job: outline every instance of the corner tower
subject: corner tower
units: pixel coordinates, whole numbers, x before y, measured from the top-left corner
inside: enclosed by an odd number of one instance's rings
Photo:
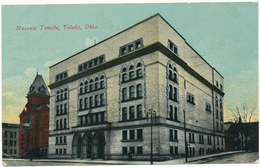
[[[33,82],[30,87],[26,97],[27,99],[27,103],[25,107],[19,116],[20,117],[19,138],[19,154],[22,154],[37,157],[43,157],[47,156],[48,150],[48,140],[49,118],[49,103],[50,95],[48,91],[47,87],[42,76],[37,73],[35,78]]]

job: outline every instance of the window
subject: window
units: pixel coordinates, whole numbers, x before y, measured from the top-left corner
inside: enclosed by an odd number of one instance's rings
[[[168,48],[173,52],[178,55],[178,48],[177,47],[172,41],[168,40]]]
[[[98,65],[102,63],[104,63],[105,56],[104,54],[100,56],[99,56],[96,58],[92,59],[88,61],[78,65],[78,72],[81,72],[82,71]]]
[[[66,154],[66,149],[63,149],[63,154]]]
[[[63,128],[62,123],[62,118],[60,121],[60,129],[62,129]]]
[[[14,150],[14,154],[17,154],[17,150],[15,148]]]
[[[135,131],[134,130],[130,130],[130,138],[128,139],[133,140],[135,139]]]
[[[189,142],[191,143],[195,143],[194,138],[194,133],[189,133]]]
[[[5,131],[5,138],[9,137],[8,136],[8,131]]]
[[[127,100],[127,90],[128,89],[124,88],[122,90],[122,100],[124,100],[122,101]]]
[[[66,78],[68,77],[68,72],[66,71],[64,71],[60,73],[55,76],[55,80],[56,82]]]
[[[130,106],[129,113],[130,111],[129,115],[129,119],[132,120],[135,118],[134,110],[134,106]]]
[[[14,138],[16,138],[17,133],[15,131],[14,134]]]
[[[220,84],[220,89],[223,90],[222,84]]]
[[[67,128],[67,119],[65,117],[64,122],[64,128]]]
[[[142,76],[142,69],[137,69],[136,74],[137,78],[141,78]]]
[[[193,95],[189,93],[187,93],[187,102],[188,102],[195,105],[195,100],[194,95]]]
[[[142,39],[138,39],[138,40],[132,42],[120,47],[119,50],[119,55],[123,55],[127,53],[135,50],[142,47],[143,43],[142,45],[143,42]]]
[[[207,102],[206,103],[206,111],[212,112],[211,111],[211,104]]]
[[[65,135],[64,138],[64,143],[67,143],[67,139]]]
[[[59,120],[56,120],[56,129],[59,129]]]
[[[215,102],[216,104],[214,105],[218,106],[218,97],[216,96]]]
[[[56,144],[60,143],[58,141],[58,137],[56,137]]]
[[[219,119],[218,109],[216,109],[216,119]]]
[[[142,84],[138,84],[137,87],[137,97],[142,97]]]
[[[104,93],[100,94],[100,105],[105,105],[104,98],[104,94],[102,94]]]
[[[10,154],[14,154],[13,153],[12,151],[14,150],[10,149],[9,152]]]
[[[142,129],[137,129],[137,139],[140,139],[138,140],[143,139],[143,133]]]
[[[199,144],[204,144],[204,136],[203,135],[199,135]]]
[[[95,106],[99,106],[98,95],[95,95]]]
[[[62,137],[60,137],[60,144],[62,144]]]
[[[169,140],[173,140],[176,141],[178,140],[178,134],[177,130],[170,129]]]
[[[134,86],[130,86],[129,91],[129,98],[132,99],[134,98]]]
[[[56,149],[55,154],[58,155],[58,149]]]
[[[139,146],[137,148],[137,155],[142,155],[143,153],[143,147]]]
[[[130,147],[130,151],[134,156],[135,154],[135,147]]]
[[[10,132],[10,138],[13,138],[13,132]]]
[[[4,140],[4,145],[7,146],[8,146],[8,144],[7,140]]]
[[[122,147],[122,153],[123,155],[127,155],[127,147]]]
[[[122,120],[125,121],[127,120],[127,108],[125,106],[122,110]]]
[[[64,112],[66,115],[67,111],[67,103],[65,103],[64,106]]]
[[[61,148],[59,154],[62,154],[62,150]]]
[[[93,97],[92,96],[88,99],[90,100],[89,105],[91,109],[93,105]]]
[[[130,71],[129,74],[129,80],[134,79],[134,71]]]
[[[142,105],[137,105],[137,117],[138,119],[142,118]]]
[[[122,131],[122,140],[127,140],[127,131]]]

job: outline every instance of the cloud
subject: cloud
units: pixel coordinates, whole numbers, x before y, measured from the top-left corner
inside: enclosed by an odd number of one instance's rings
[[[62,60],[62,58],[58,58],[52,61],[47,61],[44,63],[44,67],[49,67],[54,64]]]
[[[86,40],[86,42],[85,43],[87,48],[99,42],[101,40],[97,37],[94,37],[91,39],[87,37]]]

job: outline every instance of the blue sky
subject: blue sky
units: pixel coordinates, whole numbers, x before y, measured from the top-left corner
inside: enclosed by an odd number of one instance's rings
[[[25,97],[37,71],[42,75],[48,85],[48,68],[51,64],[70,56],[86,48],[93,39],[100,41],[146,18],[156,13],[160,13],[186,40],[199,54],[222,74],[225,78],[224,89],[226,94],[224,98],[224,105],[226,120],[230,120],[232,117],[229,110],[235,110],[236,104],[242,111],[242,106],[246,105],[249,110],[258,105],[258,8],[257,3],[173,3],[169,4],[113,4],[99,5],[95,4],[73,5],[8,5],[2,7],[2,100],[3,122],[8,122],[19,123],[18,116],[26,103]],[[40,30],[40,25],[51,26],[56,25],[60,27],[61,31],[48,31]],[[16,26],[37,26],[37,31],[17,31]],[[62,30],[64,25],[77,25],[84,27],[81,31],[75,30]],[[98,29],[84,29],[85,24],[90,24],[98,26]],[[255,112],[254,121],[258,120],[258,112]]]

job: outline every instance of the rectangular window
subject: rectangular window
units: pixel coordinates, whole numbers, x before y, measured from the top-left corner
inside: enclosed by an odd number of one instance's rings
[[[130,138],[128,139],[133,140],[135,139],[135,131],[134,130],[130,130]]]
[[[168,48],[173,52],[176,54],[178,54],[178,48],[177,47],[172,41],[168,40]]]
[[[130,106],[129,111],[130,112],[129,115],[129,119],[132,120],[135,118],[134,107],[135,106]]]
[[[130,71],[129,73],[129,77],[130,81],[132,79],[134,79],[134,71]]]
[[[64,112],[66,115],[67,111],[67,103],[65,103],[64,106]],[[85,105],[85,107],[86,107],[86,106]]]
[[[140,139],[138,140],[143,139],[143,133],[142,129],[137,129],[137,139]]]
[[[132,44],[128,46],[128,50],[129,52],[134,50],[134,48],[133,44]]]
[[[14,146],[16,146],[16,140],[14,140]]]
[[[14,150],[10,149],[9,152],[10,154],[14,154],[13,153],[12,151]]]
[[[4,140],[4,145],[7,146],[8,146],[8,144],[7,140]]]
[[[8,135],[8,131],[5,131],[5,137],[6,139]]]
[[[174,140],[178,140],[178,131],[176,130],[174,130]]]
[[[124,100],[122,101],[127,100],[127,90],[128,89],[124,88],[122,90],[122,100]]]
[[[56,149],[55,154],[58,155],[58,149]]]
[[[188,102],[195,105],[195,100],[194,95],[193,95],[189,93],[187,93],[187,102]]]
[[[142,69],[137,69],[136,73],[137,77],[137,78],[141,78],[142,76]]]
[[[135,147],[130,147],[130,151],[134,156],[135,154]]]
[[[88,108],[88,98],[86,98],[84,99],[85,107],[86,108]]]
[[[122,76],[122,80],[123,82],[127,80],[127,73],[123,73]]]
[[[139,146],[137,148],[137,155],[142,155],[143,153],[143,147]]]
[[[10,132],[10,138],[13,138],[13,132]]]
[[[178,155],[178,147],[175,147],[175,155]]]
[[[122,110],[122,120],[125,121],[127,120],[127,108],[125,106]]]
[[[170,147],[170,154],[173,155],[174,155],[173,147],[171,145]]]
[[[143,85],[139,84],[137,86],[137,97],[142,97],[142,86]]]
[[[100,93],[100,105],[105,105],[104,96],[103,92],[101,95]]]
[[[127,131],[122,131],[122,140],[127,140]]]
[[[90,100],[89,105],[91,109],[93,105],[93,97],[92,96],[88,99]]]
[[[171,128],[169,131],[169,140],[173,140],[173,130]]]
[[[122,147],[122,153],[123,155],[127,155],[127,147]]]
[[[134,98],[134,86],[130,86],[129,89],[129,98],[132,99]]]
[[[60,137],[60,144],[62,144],[62,137]]]
[[[59,154],[62,154],[62,150],[61,148]]]
[[[95,95],[95,106],[99,106],[98,95]]]
[[[63,154],[66,154],[66,149],[63,149]]]
[[[17,150],[15,148],[14,150],[14,154],[17,154]]]
[[[137,105],[137,117],[138,119],[142,118],[142,105]]]
[[[64,143],[66,144],[67,143],[67,139],[65,135],[64,137]]]
[[[56,137],[56,144],[58,144],[58,137]]]

